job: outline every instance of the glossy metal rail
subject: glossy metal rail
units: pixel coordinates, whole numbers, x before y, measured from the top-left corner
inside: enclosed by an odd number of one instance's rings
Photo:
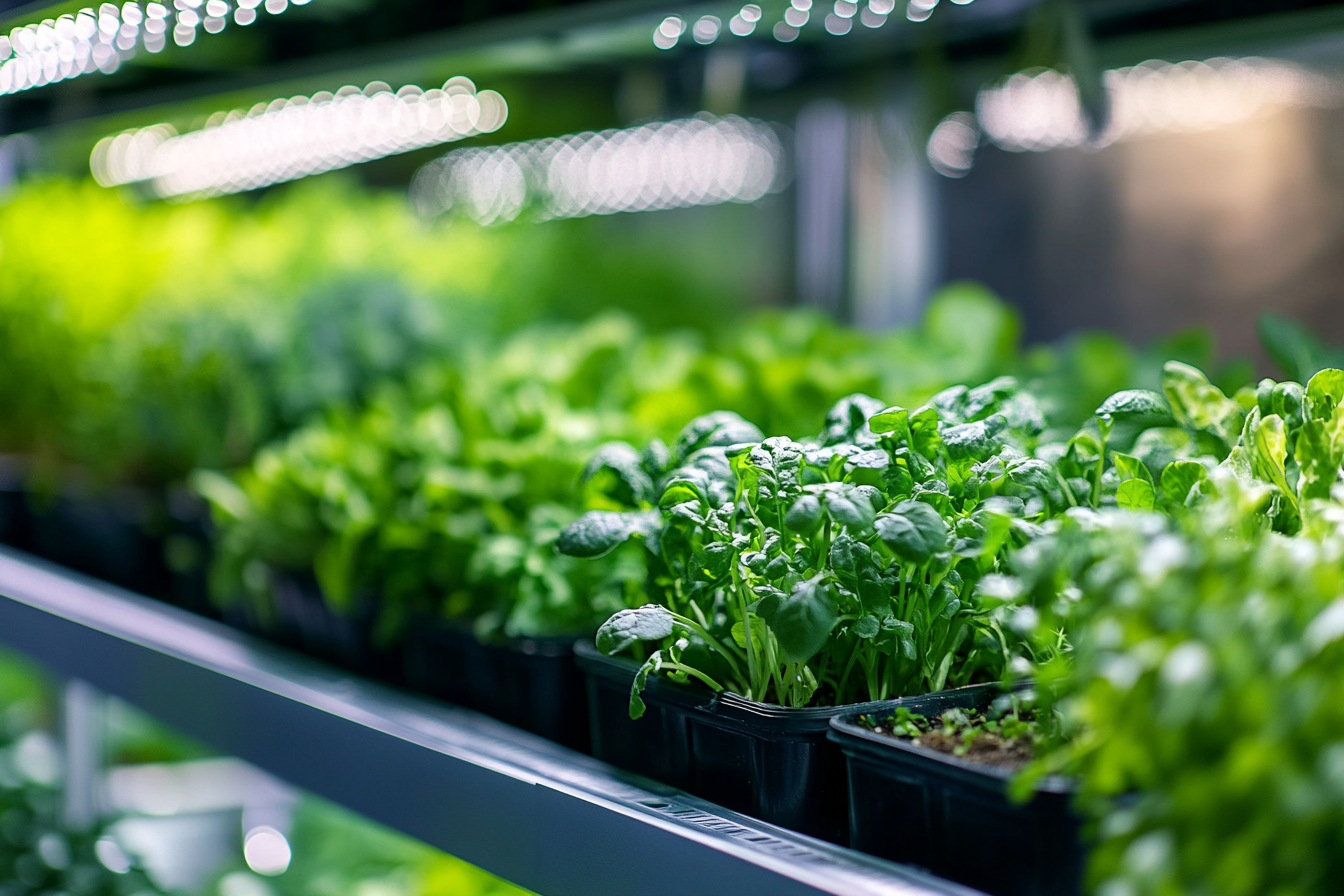
[[[814,894],[899,894],[903,896],[968,896],[972,892],[911,870],[760,823],[606,765],[471,712],[459,710],[356,678],[181,610],[86,579],[9,550],[0,552],[0,639],[62,675],[89,682],[221,751],[248,760],[273,774],[547,896]]]

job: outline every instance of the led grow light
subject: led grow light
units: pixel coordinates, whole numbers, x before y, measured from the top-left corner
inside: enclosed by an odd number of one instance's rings
[[[438,215],[453,209],[483,224],[513,220],[529,205],[544,219],[665,209],[732,202],[752,202],[784,186],[783,146],[773,128],[763,122],[731,116],[720,118],[705,114],[692,118],[481,149],[458,149],[423,167],[411,185],[412,198],[423,214]]]
[[[113,3],[102,3],[96,11],[92,8],[15,28],[6,36],[0,34],[0,94],[11,94],[97,71],[110,74],[116,71],[122,62],[133,57],[138,46],[154,54],[164,49],[170,34],[174,42],[183,47],[195,42],[199,26],[214,34],[225,29],[231,11],[237,24],[246,26],[256,20],[261,0],[236,0],[236,8],[226,0],[173,0],[172,8],[155,1],[143,6],[133,0],[119,7]],[[284,12],[290,4],[305,5],[311,0],[266,0],[264,9],[273,16]]]
[[[105,187],[148,180],[160,197],[205,196],[249,190],[498,129],[507,119],[507,106],[501,94],[489,90],[478,92],[469,78],[451,78],[442,89],[424,90],[409,84],[395,93],[384,82],[373,82],[362,91],[351,86],[309,97],[300,96],[211,116],[204,129],[179,135],[168,125],[161,124],[104,138],[93,149],[89,165],[96,180]]]

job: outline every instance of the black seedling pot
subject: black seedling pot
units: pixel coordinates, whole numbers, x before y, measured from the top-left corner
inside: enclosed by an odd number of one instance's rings
[[[592,645],[576,645],[579,662],[587,674],[595,757],[666,783],[723,806],[807,834],[840,843],[847,841],[847,812],[843,754],[828,738],[830,719],[840,713],[864,710],[884,704],[855,704],[839,707],[793,708],[755,702],[731,693],[713,694],[704,688],[684,687],[652,675],[642,697],[647,707],[644,717],[634,721],[628,718],[629,688],[638,665],[631,660],[603,656]]]
[[[847,767],[851,847],[877,856],[926,868],[933,873],[997,896],[1075,896],[1080,892],[1084,857],[1080,820],[1071,809],[1072,788],[1067,780],[1047,777],[1028,804],[1013,803],[1006,794],[1011,772],[970,762],[874,732],[856,723],[859,715],[882,719],[900,705],[917,714],[932,718],[951,708],[984,710],[1002,690],[996,685],[978,686],[891,701],[847,713],[832,720],[830,737],[844,751]]]
[[[209,544],[208,515],[203,503],[182,491],[123,487],[108,491],[92,491],[75,486],[63,487],[48,495],[31,492],[22,473],[0,461],[0,542],[117,586],[207,614],[211,612],[206,589]]]
[[[477,711],[575,749],[588,750],[588,717],[582,675],[575,663],[572,637],[510,639],[497,644],[480,642],[468,626],[429,619],[410,626],[404,648],[404,677],[408,687]]]
[[[315,579],[310,575],[278,575],[273,583],[274,615],[265,620],[258,619],[241,608],[225,611],[224,620],[269,639],[361,675],[394,683],[401,682],[402,660],[400,649],[375,645],[373,634],[376,618],[376,604],[368,595],[357,596],[348,612],[338,612],[327,603]]]
[[[695,709],[711,702],[714,694],[705,688],[677,684],[659,676],[650,676],[642,696],[647,708],[639,720],[629,718],[630,690],[638,664],[629,659],[608,657],[597,650],[589,640],[575,642],[573,649],[578,666],[584,674],[591,736],[591,750],[594,757],[617,767],[687,791],[691,790],[689,716]]]

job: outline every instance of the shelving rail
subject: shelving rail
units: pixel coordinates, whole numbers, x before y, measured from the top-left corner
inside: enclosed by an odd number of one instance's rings
[[[544,896],[727,896],[815,894],[858,896],[972,896],[975,892],[920,872],[771,826],[630,774],[480,715],[358,678],[183,610],[91,580],[9,549],[0,549],[0,640],[60,675],[116,696],[217,750],[246,760],[276,776],[480,866]]]

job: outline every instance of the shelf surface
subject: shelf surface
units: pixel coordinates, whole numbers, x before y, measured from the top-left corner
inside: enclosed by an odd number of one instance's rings
[[[188,612],[84,578],[6,548],[0,551],[0,640],[69,678],[79,679],[128,702],[210,746],[546,896],[678,896],[830,894],[913,896],[972,896],[975,892],[909,869],[764,824],[610,766],[479,715],[360,679]]]

